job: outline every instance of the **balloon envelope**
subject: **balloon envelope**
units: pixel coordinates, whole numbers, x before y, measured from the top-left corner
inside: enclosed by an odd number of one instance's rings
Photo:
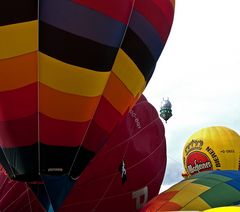
[[[240,171],[232,170],[218,170],[214,171],[208,171],[200,173],[190,177],[189,178],[178,183],[169,189],[160,194],[145,205],[141,212],[148,211],[146,212],[165,211],[192,210],[200,210],[200,211],[212,208],[225,206],[236,205],[240,204]]]
[[[234,131],[226,127],[220,126],[215,126],[211,127],[204,128],[194,133],[187,141],[184,147],[183,152],[183,161],[186,173],[189,175],[192,175],[203,171],[212,170],[239,170],[240,146],[240,136]]]
[[[5,1],[1,6],[0,13],[0,38],[1,42],[0,53],[0,161],[11,178],[24,181],[31,181],[40,180],[39,175],[67,175],[73,178],[78,177],[87,165],[105,144],[112,131],[136,102],[151,77],[158,59],[168,38],[173,20],[174,0],[116,0],[91,1],[75,0],[40,0],[25,0],[20,2]]]

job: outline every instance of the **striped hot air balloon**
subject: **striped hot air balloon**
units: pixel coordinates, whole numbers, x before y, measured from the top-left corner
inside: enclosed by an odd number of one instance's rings
[[[240,204],[240,171],[234,170],[218,170],[214,171],[208,171],[197,174],[186,179],[178,183],[169,189],[160,194],[145,205],[141,212],[169,211],[190,210],[196,210],[201,211],[206,210],[211,208],[227,206],[236,205]]]
[[[172,24],[174,12],[174,0],[168,0],[87,0],[25,0],[16,2],[6,1],[1,3],[0,14],[0,153],[0,160],[11,179],[26,181],[33,181],[40,180],[40,176],[47,175],[68,176],[73,179],[77,178],[100,149],[104,146],[113,130],[135,104],[151,77],[159,57],[167,40]]]

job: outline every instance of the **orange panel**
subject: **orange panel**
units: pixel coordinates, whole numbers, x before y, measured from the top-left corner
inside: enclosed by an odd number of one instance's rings
[[[37,52],[33,52],[31,53],[19,56],[13,58],[5,59],[0,60],[0,91],[12,90],[18,88],[23,87],[37,81]]]
[[[161,197],[161,201],[163,198],[165,200],[169,200],[173,198],[179,191],[169,191],[171,192],[166,192],[160,193],[162,194],[158,197]]]
[[[93,116],[96,109],[100,100],[100,96],[96,97],[84,97],[72,94],[64,93],[53,89],[40,83],[39,99],[40,105],[40,112],[50,117],[60,120],[74,121],[78,122],[82,122],[90,120]]]
[[[169,202],[165,203],[162,207],[158,208],[162,211],[179,211],[181,208],[181,206],[175,203],[171,202]]]
[[[122,114],[124,114],[129,107],[130,105],[131,107],[134,101],[134,98],[132,94],[118,77],[112,72],[111,73],[109,79],[104,91],[103,95],[114,107],[117,110]]]
[[[169,206],[169,202],[167,202],[179,192],[180,191],[171,191],[169,192],[164,192],[154,198],[145,206],[146,210],[144,211],[149,212],[154,212],[159,210],[157,209],[161,209],[162,211],[162,207],[166,207],[167,204]],[[171,203],[170,203],[171,206],[173,204]]]

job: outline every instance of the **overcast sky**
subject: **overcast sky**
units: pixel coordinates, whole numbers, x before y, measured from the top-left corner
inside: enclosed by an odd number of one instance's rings
[[[167,149],[168,163],[161,191],[181,180],[182,180],[181,173],[183,171],[182,158],[182,152],[184,144],[190,135],[201,128],[210,126],[219,125],[228,127],[240,133],[240,25],[240,0],[176,0],[175,16],[172,30],[164,50],[159,60],[154,74],[144,93],[150,102],[159,110],[161,101],[163,97],[168,97],[172,103],[173,107],[173,116],[165,125],[167,144]]]

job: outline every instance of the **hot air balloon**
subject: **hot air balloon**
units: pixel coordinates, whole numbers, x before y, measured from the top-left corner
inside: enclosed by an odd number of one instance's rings
[[[141,95],[141,98],[119,126],[113,131],[106,144],[89,164],[73,186],[67,197],[62,206],[61,203],[66,195],[64,194],[62,199],[60,194],[55,194],[61,191],[62,184],[67,184],[72,181],[67,177],[64,181],[54,178],[55,182],[46,184],[34,184],[19,182],[22,186],[20,191],[24,192],[27,188],[39,200],[38,204],[42,203],[43,207],[47,210],[51,208],[50,201],[53,205],[53,208],[59,208],[58,211],[83,211],[85,212],[94,210],[97,211],[136,211],[144,205],[149,200],[157,195],[163,178],[166,166],[166,143],[164,133],[164,127],[155,108]],[[122,168],[122,160],[125,165],[125,169],[124,174]],[[48,193],[46,193],[44,189],[46,186]],[[4,209],[0,204],[0,210]],[[7,191],[2,192],[3,196]],[[10,196],[12,191],[8,191]],[[16,181],[11,182],[18,183]]]
[[[170,101],[168,100],[170,99],[163,99],[161,103],[160,113],[160,117],[164,119],[167,124],[167,120],[172,116],[172,105]]]
[[[186,175],[193,175],[200,172],[210,170],[239,170],[240,146],[240,136],[234,131],[228,128],[221,126],[214,126],[210,127],[204,128],[194,133],[187,141],[184,147],[183,152],[183,162],[185,169]]]
[[[124,0],[118,1],[104,0],[100,3],[96,0],[87,1],[79,0],[40,0],[25,0],[20,2],[5,1],[1,4],[0,15],[0,144],[0,161],[10,178],[22,181],[40,181],[44,175],[69,177],[76,179],[107,141],[110,134],[134,105],[151,77],[158,59],[163,49],[169,35],[174,15],[174,0]]]
[[[197,174],[186,179],[178,183],[169,189],[160,194],[145,205],[141,212],[169,211],[188,210],[196,210],[201,211],[212,208],[225,206],[238,205],[240,202],[240,171],[232,170],[216,170],[214,171],[208,171]]]

